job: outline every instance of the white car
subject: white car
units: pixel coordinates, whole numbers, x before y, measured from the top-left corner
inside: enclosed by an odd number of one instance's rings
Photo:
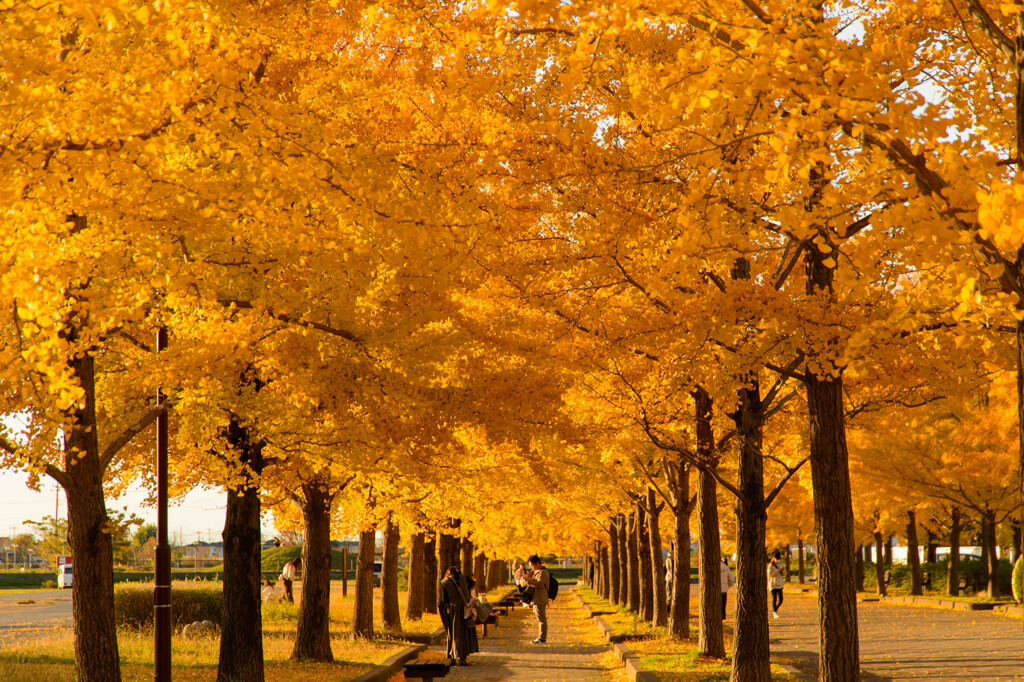
[[[59,589],[69,588],[72,587],[73,577],[73,573],[72,564],[63,564],[58,567],[57,580],[57,585]]]

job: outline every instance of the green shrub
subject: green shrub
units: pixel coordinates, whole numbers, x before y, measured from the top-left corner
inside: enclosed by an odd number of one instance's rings
[[[209,620],[219,625],[223,609],[222,592],[219,588],[199,587],[173,587],[171,591],[171,616],[173,627],[178,628],[195,621]],[[120,584],[115,587],[115,621],[117,625],[135,629],[139,629],[152,627],[154,614],[154,585],[150,584]]]
[[[41,585],[42,588],[47,589],[57,589],[57,584],[56,580],[45,580]]]
[[[984,563],[975,559],[962,559],[959,563],[959,575],[964,591],[971,594],[983,591],[987,588]],[[921,563],[922,581],[924,581],[924,573],[928,572],[930,579],[929,591],[946,593],[947,565],[944,561],[939,563]],[[911,584],[910,568],[908,564],[894,564],[889,567],[890,573],[888,588],[909,591]],[[997,565],[998,582],[1001,595],[1010,595],[1010,585],[1011,567],[1008,560],[1002,558]],[[874,590],[876,586],[875,564],[865,561],[864,568],[864,586],[866,590]]]

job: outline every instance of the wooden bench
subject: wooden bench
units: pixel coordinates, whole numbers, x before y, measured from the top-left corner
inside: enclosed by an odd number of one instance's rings
[[[496,628],[498,621],[497,614],[493,613],[483,622],[483,637],[487,637],[487,625],[494,625]]]
[[[406,679],[415,679],[432,680],[439,677],[443,677],[448,674],[450,667],[447,663],[435,662],[406,663],[403,668],[404,675]]]

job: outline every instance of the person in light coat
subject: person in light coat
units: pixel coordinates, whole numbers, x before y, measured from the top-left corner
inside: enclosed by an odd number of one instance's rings
[[[781,606],[783,602],[784,575],[781,560],[780,552],[776,550],[768,565],[768,586],[771,591],[772,597],[773,618],[778,618],[778,610]]]
[[[726,620],[726,611],[727,595],[730,588],[736,583],[736,579],[728,564],[728,558],[723,555],[720,565],[721,595],[721,610],[722,620]]]
[[[1017,604],[1021,604],[1024,599],[1024,553],[1017,558],[1012,571],[1011,582],[1013,597]]]
[[[528,573],[526,581],[533,594],[531,605],[538,620],[538,637],[532,642],[538,644],[546,642],[548,627],[546,609],[549,600],[548,593],[550,582],[550,576],[548,571],[543,565],[538,555],[532,555],[528,560],[532,570]]]

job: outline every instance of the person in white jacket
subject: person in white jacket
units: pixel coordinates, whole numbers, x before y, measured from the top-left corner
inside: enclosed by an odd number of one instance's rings
[[[723,556],[720,565],[721,593],[721,613],[723,622],[726,618],[726,609],[727,595],[730,588],[736,583],[736,579],[728,564],[727,557]]]
[[[778,610],[781,606],[783,602],[784,575],[781,563],[781,556],[780,552],[776,550],[768,565],[768,586],[772,595],[773,618],[778,618]]]

